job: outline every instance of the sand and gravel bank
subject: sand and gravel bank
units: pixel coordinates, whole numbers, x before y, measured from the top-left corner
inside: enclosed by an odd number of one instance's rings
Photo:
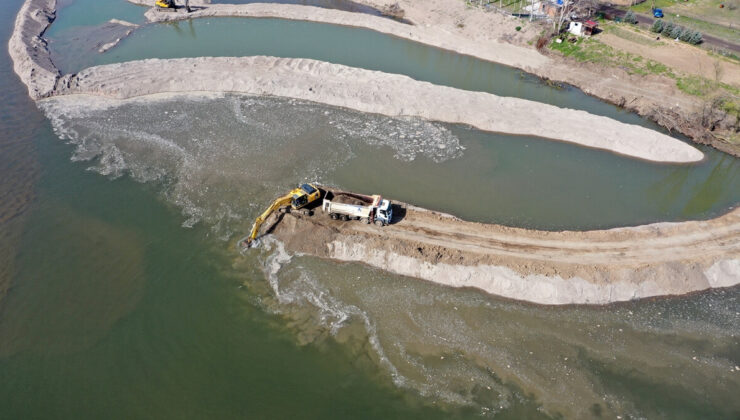
[[[270,95],[307,100],[360,111],[391,116],[411,116],[438,121],[470,125],[481,130],[553,139],[606,150],[632,157],[660,162],[693,162],[703,159],[703,153],[692,146],[653,130],[576,110],[566,109],[531,101],[457,89],[417,81],[407,77],[306,59],[290,59],[258,56],[238,58],[153,59],[93,67],[60,79],[55,91],[56,95],[82,94],[103,96],[123,99],[154,94],[197,91],[246,93],[256,95]]]
[[[28,88],[29,95],[34,99],[42,98],[52,94],[56,81],[61,74],[51,61],[47,43],[42,36],[56,16],[56,0],[27,0],[21,8],[16,18],[14,30],[9,41],[8,47],[9,53],[14,64],[14,71]]]

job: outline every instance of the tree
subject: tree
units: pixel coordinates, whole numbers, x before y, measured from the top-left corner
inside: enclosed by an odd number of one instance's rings
[[[680,37],[680,40],[685,42],[689,42],[694,33],[695,32],[689,29],[687,27],[683,32]]]
[[[656,19],[654,22],[654,23],[651,28],[652,31],[656,33],[661,33],[664,27],[664,21],[660,19]]]
[[[598,0],[578,0],[574,2],[573,11],[577,13],[583,17],[589,17],[593,16],[594,12],[601,6]]]
[[[553,21],[555,33],[559,33],[562,29],[564,23],[571,13],[573,6],[573,0],[563,0],[558,16]]]
[[[673,22],[668,22],[668,23],[664,25],[662,32],[664,35],[669,36],[672,31],[674,27],[674,26]]]
[[[637,22],[637,20],[632,10],[629,10],[625,15],[623,19],[624,22],[628,23],[633,24]]]
[[[675,39],[680,38],[681,35],[683,31],[683,28],[677,25],[676,24],[670,34],[671,38]]]
[[[703,42],[703,38],[701,32],[696,31],[692,36],[689,41],[690,43],[695,45],[699,44]]]

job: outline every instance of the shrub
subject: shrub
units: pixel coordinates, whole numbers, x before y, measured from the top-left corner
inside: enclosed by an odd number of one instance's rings
[[[695,32],[689,29],[687,27],[682,33],[680,37],[680,40],[685,42],[689,42],[694,33]]]
[[[664,35],[669,36],[672,31],[674,27],[674,26],[673,22],[669,22],[664,25],[662,32]]]
[[[703,38],[701,32],[698,32],[698,31],[693,34],[689,41],[690,43],[695,45],[699,44],[703,42]]]
[[[637,22],[637,20],[633,12],[634,11],[629,10],[625,15],[623,19],[624,22],[633,24]]]
[[[516,26],[515,30],[518,31],[522,30],[521,29],[521,26]]]
[[[542,50],[547,44],[549,40],[549,38],[544,36],[540,36],[542,37],[539,37],[536,43],[536,46],[537,50]]]
[[[656,19],[654,23],[651,28],[651,31],[657,33],[661,33],[664,27],[664,21],[660,19]]]
[[[670,37],[673,39],[680,38],[681,35],[684,30],[683,28],[677,25],[676,24],[670,34]]]
[[[709,94],[716,90],[718,87],[717,83],[713,82],[708,79],[698,76],[689,76],[677,79],[676,84],[680,90],[688,94],[701,97]]]

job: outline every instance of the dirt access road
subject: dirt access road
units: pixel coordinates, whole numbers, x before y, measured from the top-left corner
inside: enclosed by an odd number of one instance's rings
[[[737,53],[740,53],[740,45],[731,42],[714,36],[709,35],[702,33],[703,37],[704,43]],[[598,11],[616,17],[623,17],[626,13],[626,11],[612,6],[605,5],[601,5]],[[635,16],[639,24],[644,24],[651,27],[655,20],[655,18],[646,15],[635,13]]]
[[[333,220],[316,208],[314,216],[293,213],[268,220],[269,231],[290,251],[343,261],[357,261],[392,272],[457,287],[475,287],[496,295],[543,304],[567,304],[576,303],[599,304],[660,295],[676,295],[709,288],[731,286],[740,282],[740,207],[715,220],[680,223],[661,223],[638,227],[582,232],[546,232],[464,221],[452,216],[394,202],[394,224],[381,228],[356,221]]]
[[[629,31],[627,32],[635,38],[626,38],[616,33],[605,32],[598,35],[599,41],[617,50],[624,51],[656,61],[687,74],[693,74],[701,76],[709,80],[716,80],[719,76],[719,81],[740,86],[740,65],[726,60],[720,60],[708,54],[706,50],[698,48],[682,42],[678,42],[668,39],[664,42],[655,41],[655,36],[651,37],[646,34]],[[720,70],[718,74],[717,65]]]

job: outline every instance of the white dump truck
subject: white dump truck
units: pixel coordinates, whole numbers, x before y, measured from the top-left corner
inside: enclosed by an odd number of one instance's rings
[[[374,223],[378,226],[384,226],[390,224],[392,217],[392,210],[390,201],[385,199],[378,195],[373,195],[371,204],[367,205],[350,204],[324,199],[322,207],[323,212],[328,213],[332,219],[352,220],[360,220],[367,224]]]

